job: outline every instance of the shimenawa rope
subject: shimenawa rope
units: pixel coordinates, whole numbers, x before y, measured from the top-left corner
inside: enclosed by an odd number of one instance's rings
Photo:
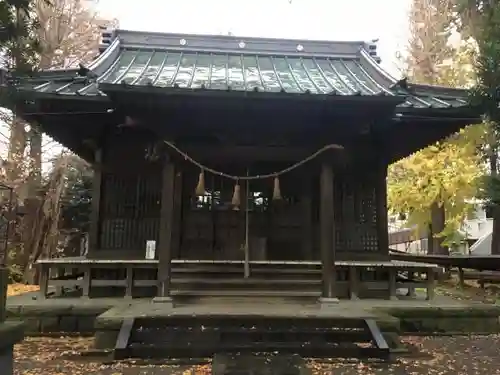
[[[202,164],[194,159],[184,152],[171,142],[164,140],[164,143],[183,157],[188,161],[200,168],[201,170],[236,181],[246,181],[263,179],[274,178],[291,171],[316,158],[321,154],[332,149],[340,150],[344,149],[343,145],[333,144],[326,145],[304,159],[282,170],[275,172],[261,175],[245,176],[236,176],[215,170]]]

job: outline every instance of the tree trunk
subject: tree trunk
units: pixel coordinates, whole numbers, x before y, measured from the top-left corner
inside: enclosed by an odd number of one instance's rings
[[[492,209],[492,215],[493,219],[492,228],[491,253],[491,254],[500,255],[500,207],[496,204]],[[489,156],[489,163],[491,174],[494,177],[498,175],[498,151],[496,148],[492,148],[491,154]]]
[[[428,239],[428,254],[437,255],[449,255],[448,249],[442,244],[444,240],[442,237],[435,237],[445,229],[445,210],[444,205],[434,202],[431,206],[431,221]]]
[[[39,224],[39,209],[41,202],[39,195],[39,190],[41,186],[42,152],[42,134],[36,126],[32,126],[28,135],[30,149],[29,152],[29,171],[26,190],[27,190],[27,195],[25,211],[23,231],[23,246],[25,254],[23,256],[24,282],[31,284],[36,284],[36,273],[30,261],[33,257],[32,250],[37,248],[33,242],[34,238],[33,234],[35,230],[34,226]]]
[[[28,190],[28,195],[30,198],[36,196],[41,185],[42,154],[42,134],[36,126],[32,126],[29,133],[29,140],[30,148],[29,159],[30,163],[29,167]]]
[[[26,138],[25,123],[18,117],[14,115],[11,125],[10,130],[9,148],[8,152],[6,174],[8,182],[13,183],[18,183],[20,178],[22,177],[23,162],[26,145]]]

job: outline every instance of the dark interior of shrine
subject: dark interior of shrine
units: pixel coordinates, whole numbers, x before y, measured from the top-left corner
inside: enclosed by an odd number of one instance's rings
[[[159,122],[161,111],[147,112],[144,107],[149,101],[142,99],[135,107],[128,103],[128,122],[107,131],[101,140],[103,152],[99,223],[99,240],[93,256],[143,258],[146,240],[159,241],[160,209],[163,164],[168,160],[176,165],[176,180],[174,192],[174,216],[178,218],[173,227],[173,259],[242,260],[247,231],[250,260],[320,260],[319,211],[321,206],[319,180],[321,164],[326,161],[333,167],[335,191],[335,232],[337,259],[386,258],[389,250],[379,238],[379,230],[386,237],[385,180],[386,163],[382,155],[376,156],[376,138],[370,132],[370,125],[390,121],[388,106],[368,105],[365,109],[373,108],[369,121],[366,111],[346,112],[345,106],[338,105],[338,116],[329,116],[308,111],[295,113],[296,108],[290,107],[291,115],[277,104],[274,117],[269,110],[258,112],[241,111],[241,118],[237,117],[235,108],[226,107],[225,117],[218,107],[206,116],[187,113],[184,123],[172,115]],[[209,173],[205,177],[205,193],[200,196],[195,195],[200,168],[163,143],[163,139],[174,140],[179,149],[205,166],[234,176],[261,175],[280,171],[305,159],[324,146],[334,142],[343,145],[343,150],[328,150],[293,170],[280,176],[281,199],[273,199],[273,177],[240,182],[241,204],[236,208],[231,202],[236,181]],[[391,109],[395,102],[392,98]]]

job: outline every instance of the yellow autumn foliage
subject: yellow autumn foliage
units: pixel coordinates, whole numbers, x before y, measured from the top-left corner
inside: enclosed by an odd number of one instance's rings
[[[430,207],[432,203],[437,202],[445,207],[446,219],[446,227],[443,236],[454,234],[472,206],[467,202],[476,195],[478,179],[484,172],[483,166],[478,150],[485,133],[484,125],[473,125],[444,141],[428,147],[390,166],[388,176],[388,202],[390,211],[397,213],[409,213],[409,224],[413,224],[423,228],[430,222]]]

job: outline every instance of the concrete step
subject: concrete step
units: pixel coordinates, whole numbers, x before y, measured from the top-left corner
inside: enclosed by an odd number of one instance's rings
[[[295,317],[281,317],[229,315],[217,319],[212,316],[192,318],[187,316],[183,317],[139,317],[124,320],[118,338],[114,353],[117,358],[131,357],[136,358],[196,357],[200,358],[214,355],[218,353],[257,352],[275,352],[295,354],[307,357],[319,357],[380,358],[387,359],[390,353],[389,348],[374,320],[356,317],[339,317],[299,319]]]

